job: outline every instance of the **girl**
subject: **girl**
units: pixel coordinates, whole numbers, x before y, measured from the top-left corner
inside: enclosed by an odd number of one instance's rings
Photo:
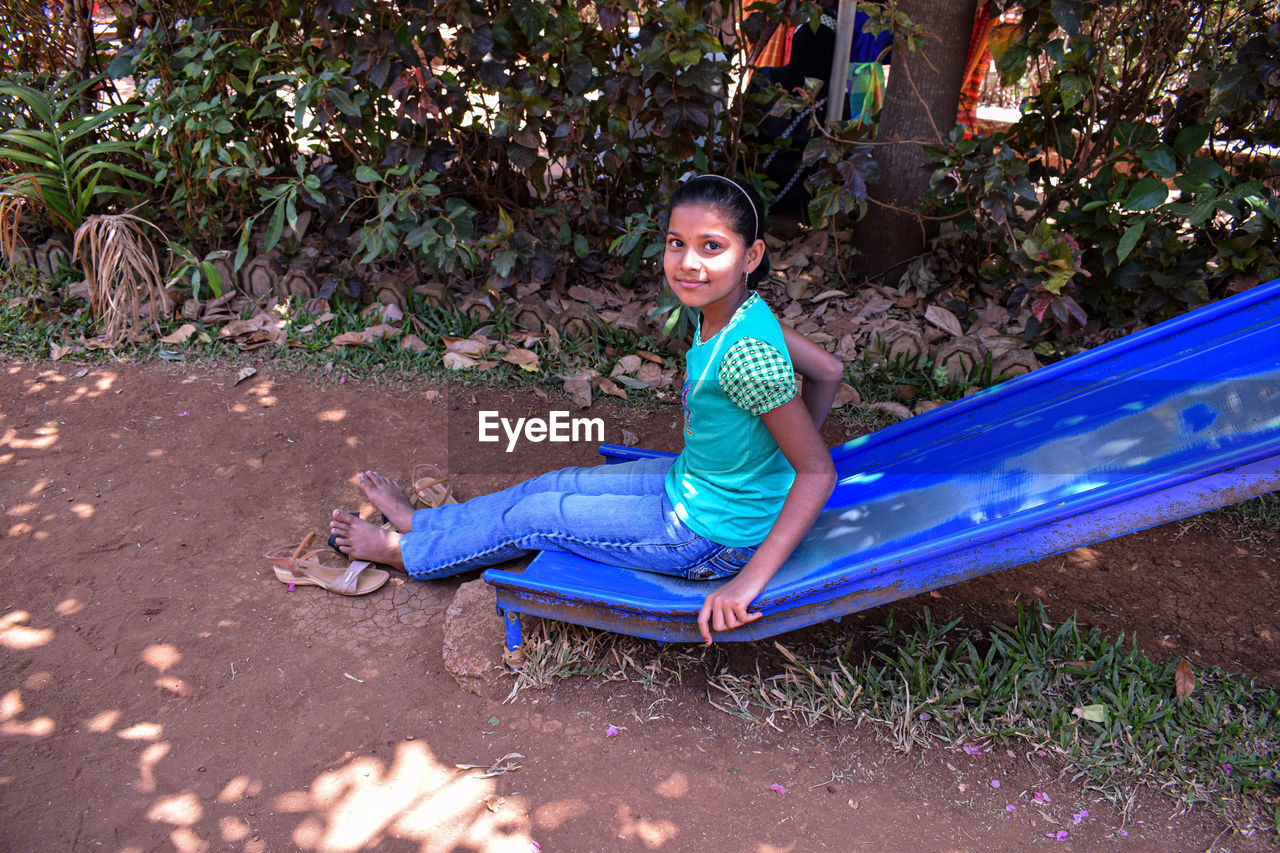
[[[709,591],[697,620],[702,638],[755,621],[761,614],[747,609],[810,528],[835,485],[834,466],[818,432],[844,370],[837,359],[779,322],[750,286],[768,275],[767,249],[761,237],[761,206],[748,189],[728,178],[708,174],[685,181],[671,197],[664,263],[666,282],[683,305],[700,310],[682,394],[685,448],[678,457],[554,471],[498,493],[414,512],[399,484],[373,471],[359,474],[356,482],[397,529],[388,531],[336,509],[330,526],[336,546],[347,556],[401,567],[416,579],[436,578],[506,561],[534,549],[576,553],[600,562],[697,579],[729,579]],[[803,390],[797,395],[796,370],[803,376]]]

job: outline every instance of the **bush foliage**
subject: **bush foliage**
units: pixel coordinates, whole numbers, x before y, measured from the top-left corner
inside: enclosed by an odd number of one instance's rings
[[[17,4],[2,28],[16,46],[3,70],[6,146],[51,132],[29,106],[38,93],[66,107],[66,126],[89,128],[56,149],[82,172],[77,186],[63,163],[45,169],[44,187],[62,170],[74,220],[148,198],[140,213],[163,226],[196,289],[211,252],[233,248],[237,268],[252,254],[271,253],[284,264],[313,262],[320,248],[336,258],[337,279],[366,282],[381,271],[408,269],[494,288],[539,286],[566,277],[590,284],[608,251],[623,257],[623,281],[652,264],[657,211],[672,182],[689,170],[745,173],[766,196],[777,188],[754,170],[776,143],[755,133],[767,111],[804,111],[816,91],[746,91],[740,84],[752,59],[739,32],[763,39],[769,27],[816,22],[816,4],[799,3],[785,22],[757,14],[743,22],[739,3],[598,0],[557,5],[527,0],[299,0],[271,5],[222,0],[141,1],[116,42],[96,41],[82,23],[65,22],[67,50],[46,49],[55,28],[39,4]],[[1027,337],[1066,336],[1168,315],[1280,274],[1277,244],[1280,123],[1280,30],[1273,2],[1033,0],[1023,4],[1022,25],[994,42],[1002,75],[1027,87],[1022,119],[1005,132],[969,139],[956,133],[934,149],[934,190],[924,209],[954,225],[941,244],[909,272],[923,292],[974,279],[1023,315]],[[868,126],[850,123],[814,133],[800,160],[811,167],[809,225],[841,225],[865,213],[866,183],[877,179]],[[894,28],[901,44],[927,45],[927,22],[912,24],[893,8],[868,7],[876,26]],[[67,215],[31,197],[27,208],[65,229]],[[10,176],[38,166],[0,151]],[[91,81],[99,68],[118,83],[117,93]]]
[[[993,45],[1003,79],[1035,76],[1020,119],[1006,131],[975,139],[956,135],[935,150],[933,211],[955,223],[953,259],[962,257],[992,286],[1008,295],[1011,307],[1027,309],[1029,336],[1122,324],[1129,319],[1158,320],[1279,275],[1280,163],[1274,147],[1280,138],[1280,29],[1274,3],[1144,0],[1107,4],[1068,0],[1026,2],[1017,34]],[[951,270],[931,270],[944,280],[963,266],[954,262]]]

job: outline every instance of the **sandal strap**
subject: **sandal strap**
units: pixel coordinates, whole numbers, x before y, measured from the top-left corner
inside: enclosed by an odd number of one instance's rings
[[[424,506],[437,506],[448,503],[453,493],[453,484],[450,478],[436,466],[426,463],[421,463],[413,467],[411,474],[411,483],[413,491],[413,497]],[[429,490],[438,485],[444,485],[443,495],[439,496]]]
[[[295,577],[304,578],[309,577],[300,568],[300,564],[310,561],[325,553],[325,549],[313,549],[301,554],[296,550],[289,556],[273,555],[273,552],[281,549],[273,549],[264,556],[269,564],[280,566],[289,570]]]
[[[362,560],[352,560],[343,574],[337,580],[330,584],[329,589],[342,594],[354,594],[358,587],[359,577],[363,570],[373,565],[371,562]]]

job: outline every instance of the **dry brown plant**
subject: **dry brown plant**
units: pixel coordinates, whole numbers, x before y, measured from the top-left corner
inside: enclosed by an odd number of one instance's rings
[[[157,227],[132,213],[122,214],[89,216],[75,232],[73,260],[79,263],[85,274],[92,318],[101,324],[104,342],[111,347],[126,339],[146,340],[151,331],[159,331],[159,315],[171,313],[173,303],[164,288],[158,257],[154,245],[144,232],[142,226]]]
[[[12,263],[14,252],[21,242],[19,230],[23,208],[26,202],[25,197],[0,192],[0,254],[8,261]]]

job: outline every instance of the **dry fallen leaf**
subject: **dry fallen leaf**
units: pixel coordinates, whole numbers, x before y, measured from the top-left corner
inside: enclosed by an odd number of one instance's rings
[[[50,347],[51,355],[51,360],[57,361],[72,351],[72,347],[51,343]]]
[[[636,375],[636,379],[644,383],[650,388],[655,388],[662,384],[663,377],[661,368],[657,364],[651,363],[647,363],[640,368]]]
[[[621,429],[622,439],[622,444],[625,446],[637,446],[639,443],[639,437],[634,433],[624,428]]]
[[[494,342],[481,338],[456,338],[446,337],[441,339],[445,345],[446,353],[456,353],[467,356],[479,356],[488,353],[492,348]]]
[[[1179,700],[1187,698],[1193,691],[1196,685],[1196,679],[1190,665],[1185,658],[1181,658],[1176,668],[1175,675],[1175,683],[1176,695]]]
[[[576,405],[583,409],[591,405],[592,381],[594,371],[584,370],[573,376],[564,378],[564,389],[571,397]]]
[[[959,321],[951,311],[936,305],[929,305],[925,312],[925,320],[931,324],[957,337],[962,337],[963,331]]]
[[[841,382],[838,386],[831,408],[837,409],[850,405],[858,405],[862,402],[859,392],[851,385],[847,383]]]
[[[640,356],[631,354],[620,358],[610,374],[611,377],[615,378],[621,375],[630,375],[635,373],[642,366],[643,362]]]
[[[366,341],[370,343],[375,340],[389,336],[399,334],[399,328],[389,324],[378,324],[367,328],[361,333]]]
[[[625,391],[607,377],[596,377],[593,381],[593,385],[601,390],[605,394],[617,397],[624,400],[628,399]]]
[[[539,363],[539,356],[531,350],[520,348],[512,348],[502,356],[501,360],[518,366],[522,369],[529,372],[534,372],[538,369]]]
[[[188,323],[181,326],[169,335],[160,338],[160,343],[167,344],[175,344],[184,342],[192,336],[196,331],[196,327],[192,323]]]
[[[443,363],[445,367],[452,370],[456,370],[475,367],[478,363],[476,359],[458,352],[452,351],[446,351],[443,355]]]
[[[492,794],[486,797],[482,801],[486,808],[491,812],[495,812],[506,802],[504,797],[494,794]]]
[[[403,350],[410,350],[416,352],[423,352],[428,349],[428,345],[418,336],[414,334],[408,334],[401,340],[400,347]]]
[[[256,368],[246,366],[240,370],[233,385],[237,385],[256,374],[257,373]]]
[[[331,341],[331,346],[367,346],[368,342],[365,337],[363,332],[354,331],[340,334],[334,337]],[[225,334],[225,327],[223,331]]]

